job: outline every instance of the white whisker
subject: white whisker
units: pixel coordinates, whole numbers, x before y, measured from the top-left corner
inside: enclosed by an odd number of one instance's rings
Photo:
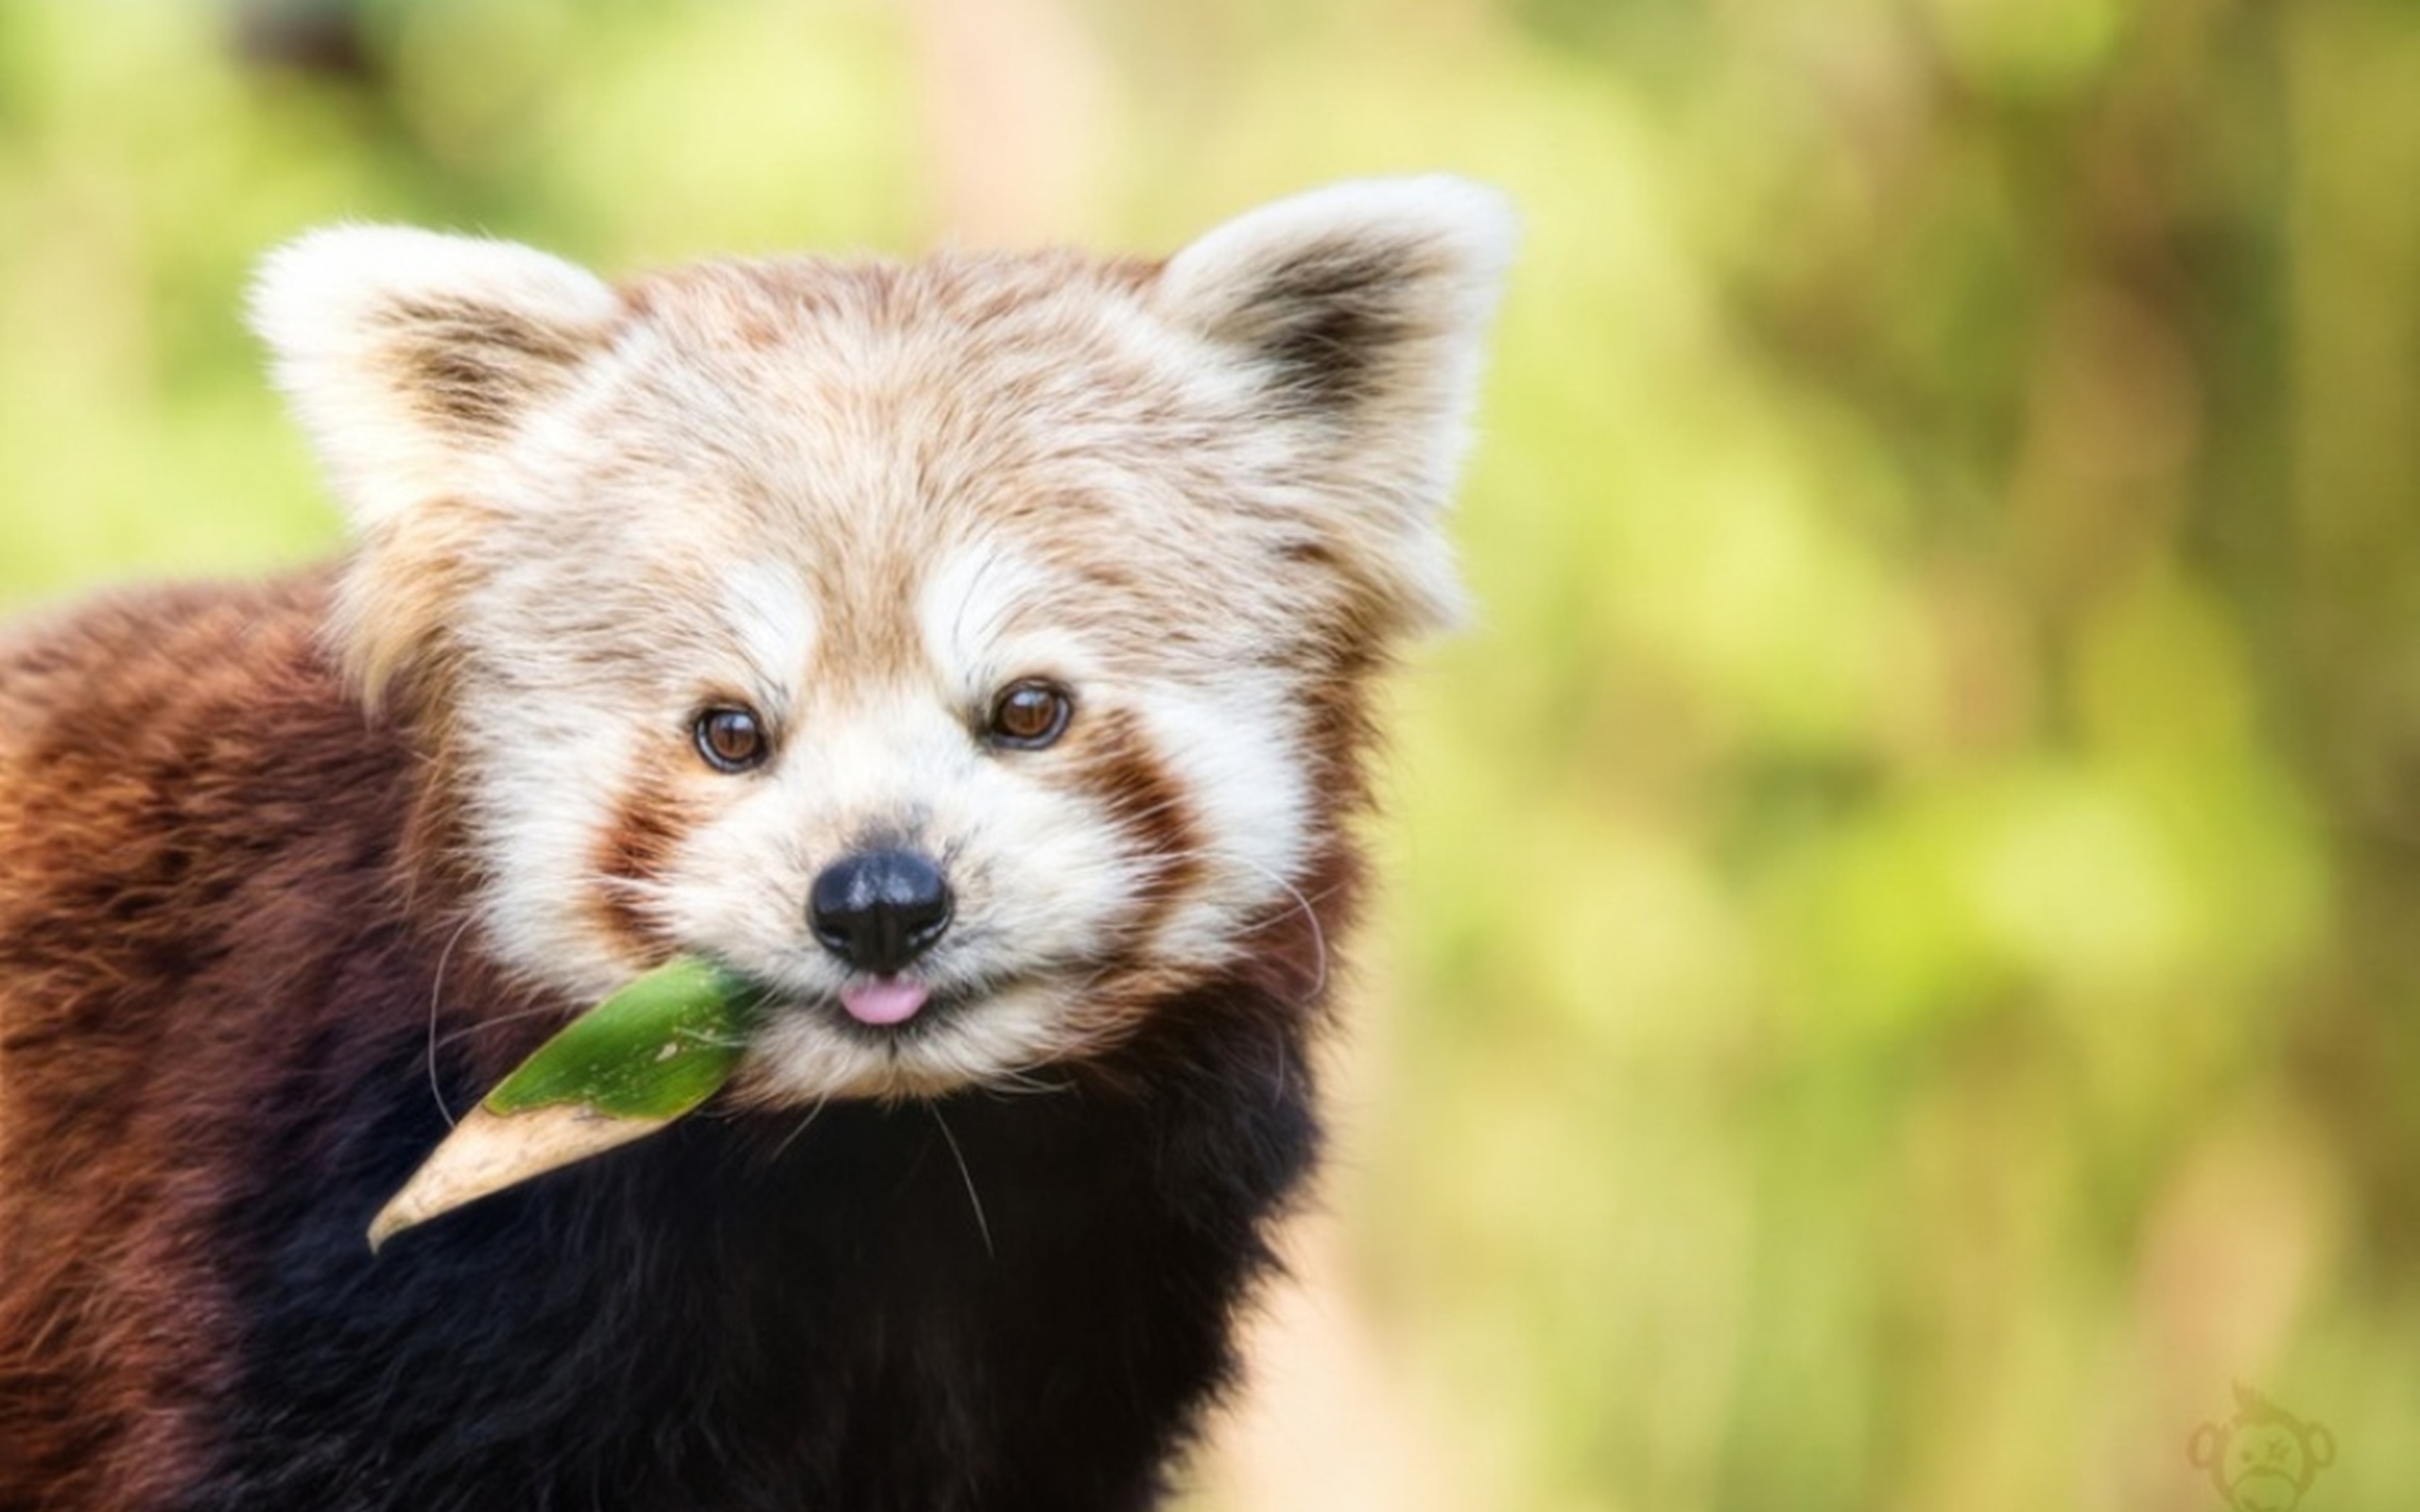
[[[462,922],[450,936],[440,955],[433,977],[427,1019],[427,1037],[425,1054],[426,1074],[433,1102],[450,1129],[458,1122],[444,1100],[438,1064],[438,1052],[441,1042],[438,1028],[442,998],[444,977],[453,954],[475,921],[475,916],[466,915]]]
[[[1329,981],[1330,960],[1327,940],[1314,903],[1333,894],[1323,892],[1317,901],[1282,874],[1249,856],[1230,850],[1207,848],[1150,851],[1148,858],[1168,865],[1190,861],[1225,862],[1262,875],[1293,902],[1293,908],[1236,929],[1229,937],[1240,940],[1275,926],[1288,913],[1300,912],[1312,932],[1315,955],[1314,977],[1303,994],[1305,1001],[1316,999],[1326,989]]]
[[[818,1119],[830,1100],[828,1094],[817,1098],[802,1120],[779,1143],[772,1153],[772,1160],[776,1161],[796,1143]]]
[[[925,1106],[929,1109],[956,1163],[963,1183],[987,1256],[996,1258],[991,1230],[972,1176],[962,1152],[937,1102],[926,1102]]]
[[[437,1045],[448,1045],[470,1038],[493,1027],[530,1018],[553,1016],[558,1010],[548,1005],[493,1016],[446,1033],[434,1040]]]
[[[987,1072],[980,1084],[984,1090],[1011,1096],[1035,1096],[1063,1094],[1075,1091],[1075,1082],[1063,1080],[1047,1081],[1037,1079],[1034,1073],[1042,1069],[1040,1065],[1035,1065]]]

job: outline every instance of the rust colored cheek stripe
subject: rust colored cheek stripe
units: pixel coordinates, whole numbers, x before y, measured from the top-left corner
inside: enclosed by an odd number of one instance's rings
[[[1150,747],[1131,713],[1109,714],[1093,736],[1080,779],[1087,791],[1097,798],[1126,835],[1146,868],[1131,927],[1136,937],[1149,937],[1201,871],[1201,840],[1184,788]]]
[[[596,923],[609,937],[643,956],[659,954],[671,943],[648,900],[668,873],[679,843],[697,820],[667,773],[647,773],[634,783],[611,824],[599,837],[593,863],[597,880],[591,905]]]

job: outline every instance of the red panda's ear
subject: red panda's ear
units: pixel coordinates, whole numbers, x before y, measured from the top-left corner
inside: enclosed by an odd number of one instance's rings
[[[1158,286],[1162,307],[1182,324],[1234,349],[1259,365],[1281,399],[1310,408],[1360,414],[1362,419],[1433,421],[1454,418],[1468,401],[1483,329],[1492,314],[1514,240],[1513,218],[1502,195],[1449,176],[1350,182],[1297,196],[1253,210],[1198,239],[1167,261]]]
[[[572,265],[522,246],[393,227],[352,226],[315,232],[273,253],[260,270],[251,305],[253,326],[273,351],[277,379],[321,457],[363,542],[340,586],[329,635],[372,705],[439,656],[446,625],[473,577],[483,520],[483,468],[501,443],[611,339],[622,304],[609,285]]]
[[[1437,524],[1464,452],[1485,335],[1512,251],[1516,227],[1507,201],[1496,192],[1457,178],[1430,177],[1350,182],[1288,198],[1246,214],[1201,237],[1167,262],[1151,297],[1163,315],[1246,368],[1270,414],[1302,449],[1310,482],[1340,511],[1325,523],[1386,581],[1399,619],[1419,625],[1451,618],[1458,596]]]
[[[276,377],[361,528],[373,533],[417,505],[475,485],[469,473],[480,453],[510,432],[536,404],[561,389],[582,362],[607,341],[620,310],[619,299],[604,282],[567,263],[519,245],[394,227],[345,226],[312,232],[270,254],[260,270],[251,300],[252,324],[274,353]]]

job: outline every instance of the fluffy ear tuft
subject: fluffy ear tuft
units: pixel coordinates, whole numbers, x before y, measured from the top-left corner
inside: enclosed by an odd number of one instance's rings
[[[1264,367],[1286,397],[1307,407],[1386,418],[1389,410],[1409,408],[1427,421],[1457,420],[1475,371],[1479,335],[1495,305],[1514,240],[1514,219],[1503,196],[1450,176],[1351,182],[1307,193],[1254,210],[1209,232],[1169,260],[1159,285],[1164,309],[1199,334],[1239,349]]]
[[[314,232],[272,253],[260,269],[251,299],[252,324],[274,352],[276,376],[360,524],[372,530],[426,499],[462,486],[463,460],[505,436],[533,405],[559,391],[582,361],[605,344],[620,310],[619,299],[605,283],[568,263],[515,244],[392,227],[347,226]]]

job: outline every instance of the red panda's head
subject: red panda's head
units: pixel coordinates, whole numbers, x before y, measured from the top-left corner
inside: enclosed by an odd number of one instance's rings
[[[444,758],[478,890],[469,906],[495,957],[578,1001],[677,951],[708,954],[776,989],[744,1086],[764,1102],[933,1092],[1087,1054],[1123,1036],[1145,1005],[1231,963],[1295,893],[1358,782],[1360,685],[1401,638],[1450,616],[1457,593],[1440,524],[1511,231],[1495,196],[1451,180],[1351,184],[1264,207],[1157,264],[962,253],[906,266],[793,259],[704,263],[614,286],[524,247],[378,227],[311,234],[268,262],[254,309],[284,385],[354,515],[359,540],[331,631],[371,701],[390,700]]]

